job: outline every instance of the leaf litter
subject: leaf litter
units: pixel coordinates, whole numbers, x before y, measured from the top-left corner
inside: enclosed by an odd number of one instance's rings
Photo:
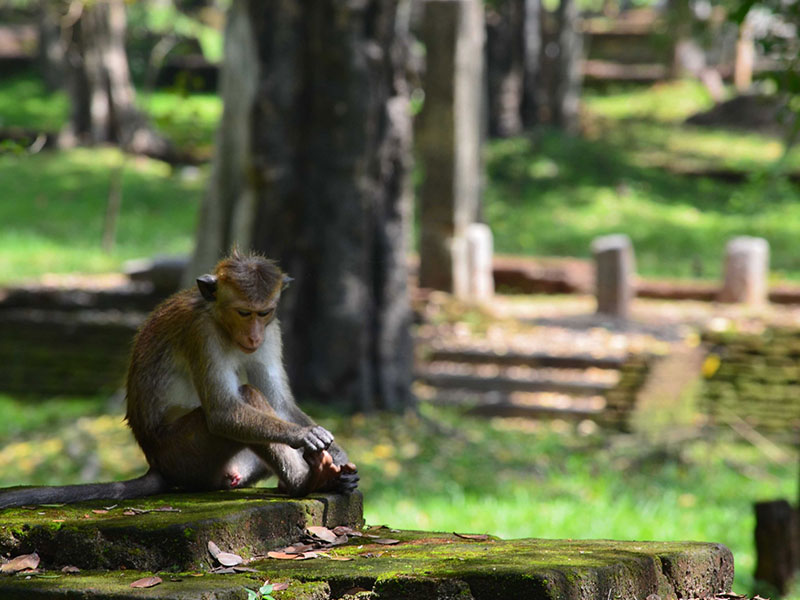
[[[36,552],[30,553],[32,554],[21,555],[14,558],[4,564],[0,565],[0,573],[9,574],[13,574],[26,571],[32,571],[36,570],[40,562],[40,557]]]

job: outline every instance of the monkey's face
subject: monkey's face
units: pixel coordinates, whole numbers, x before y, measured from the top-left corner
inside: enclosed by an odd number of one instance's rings
[[[264,341],[266,327],[274,319],[280,294],[279,290],[273,296],[262,302],[256,302],[250,301],[226,286],[221,286],[218,292],[217,305],[217,315],[231,342],[240,350],[248,354],[252,353],[258,350]]]
[[[223,308],[221,317],[224,327],[228,333],[232,342],[240,350],[248,354],[258,351],[264,340],[266,327],[274,317],[276,307],[265,305],[256,305],[241,303],[235,303]]]

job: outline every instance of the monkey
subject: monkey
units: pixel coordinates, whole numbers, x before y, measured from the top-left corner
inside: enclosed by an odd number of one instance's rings
[[[278,490],[296,498],[314,492],[353,493],[359,482],[357,470],[331,433],[314,422],[294,401],[283,362],[281,332],[276,313],[281,294],[292,280],[272,261],[256,254],[242,254],[236,248],[209,273],[197,278],[195,287],[176,293],[156,307],[140,328],[134,340],[126,382],[126,420],[150,467],[142,477],[120,482],[0,490],[0,508],[48,503],[67,503],[96,499],[126,499],[147,496],[172,490],[203,491],[247,487],[272,474],[278,477]]]

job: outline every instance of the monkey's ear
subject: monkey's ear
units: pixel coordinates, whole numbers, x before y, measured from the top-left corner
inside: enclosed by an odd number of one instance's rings
[[[282,284],[281,291],[285,290],[294,279],[288,275],[284,274],[282,278]]]
[[[196,278],[197,286],[203,298],[208,301],[216,301],[217,279],[214,275],[206,274]]]

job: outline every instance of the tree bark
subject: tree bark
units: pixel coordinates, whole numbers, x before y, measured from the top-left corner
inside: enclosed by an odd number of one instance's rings
[[[574,134],[578,133],[580,125],[579,117],[580,99],[582,84],[581,62],[583,49],[583,39],[579,24],[580,16],[576,0],[561,0],[556,14],[558,30],[558,52],[555,90],[554,90],[552,111],[554,124],[569,133]]]
[[[486,8],[486,63],[488,83],[489,123],[489,135],[493,137],[507,137],[519,134],[522,130],[522,105],[524,85],[524,63],[525,59],[524,34],[526,0],[503,0]]]
[[[69,125],[62,135],[62,143],[66,145],[77,143],[114,143],[129,151],[161,157],[169,153],[169,145],[150,128],[144,115],[135,105],[135,92],[131,83],[125,46],[126,19],[125,0],[94,0],[86,3],[72,2],[66,16],[62,19],[68,29],[66,33],[67,90],[71,101],[71,112]]]
[[[282,300],[281,318],[289,376],[297,394],[334,402],[353,410],[398,409],[410,403],[411,360],[410,313],[407,290],[406,251],[411,133],[405,74],[408,46],[408,23],[398,20],[400,0],[345,3],[329,0],[301,3],[291,0],[236,0],[230,9],[226,34],[226,57],[221,80],[224,109],[210,183],[201,216],[197,247],[190,271],[192,277],[208,269],[232,244],[255,249],[274,259],[295,279]]]

